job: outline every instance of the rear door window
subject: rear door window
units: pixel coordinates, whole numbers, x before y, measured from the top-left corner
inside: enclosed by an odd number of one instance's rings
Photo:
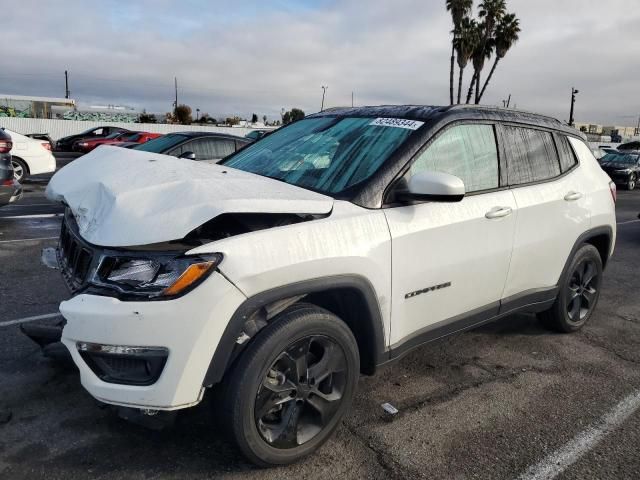
[[[213,150],[216,156],[212,158],[221,159],[235,152],[236,148],[235,147],[235,142],[232,140],[225,140],[219,139],[213,141]]]
[[[182,145],[176,149],[176,153],[171,154],[178,156],[183,153],[188,152],[193,152],[196,156],[196,160],[214,160],[221,159],[235,152],[235,144],[233,140],[210,138],[203,138],[197,139]]]
[[[518,185],[547,180],[560,175],[560,165],[552,134],[548,132],[526,128],[507,126],[503,126],[508,174],[508,184],[513,185]]]

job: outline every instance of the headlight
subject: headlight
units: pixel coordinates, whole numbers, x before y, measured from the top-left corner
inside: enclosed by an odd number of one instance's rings
[[[148,298],[165,297],[172,297],[186,293],[203,281],[220,263],[223,255],[217,254],[194,256],[178,256],[156,255],[149,254],[148,256],[135,257],[131,256],[104,256],[91,282],[95,286],[112,288],[126,294]]]
[[[631,169],[630,168],[626,168],[624,169],[617,169],[616,172],[621,173],[631,173]]]
[[[84,147],[88,146],[88,143],[84,142],[81,142],[77,145]]]

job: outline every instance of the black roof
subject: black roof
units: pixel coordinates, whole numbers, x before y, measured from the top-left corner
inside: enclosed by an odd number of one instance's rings
[[[451,120],[475,120],[479,119],[520,123],[554,129],[576,136],[585,137],[582,133],[552,117],[534,113],[496,107],[477,105],[432,106],[420,105],[382,105],[380,106],[344,107],[328,109],[318,113],[310,115],[306,118],[331,116],[379,117],[402,118],[422,121],[430,123],[435,123],[444,119]]]
[[[170,132],[167,134],[177,134],[193,138],[198,137],[215,137],[228,139],[235,140],[239,140],[248,141],[244,137],[223,133],[216,132],[200,131],[178,131],[176,132]]]

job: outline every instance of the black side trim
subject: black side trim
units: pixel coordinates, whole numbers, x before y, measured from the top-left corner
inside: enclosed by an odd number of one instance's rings
[[[507,315],[511,313],[526,310],[533,313],[537,311],[543,311],[546,304],[553,304],[560,288],[553,287],[551,288],[541,288],[528,290],[512,296],[502,299],[499,314],[502,315]],[[539,310],[535,307],[539,305],[543,310]]]
[[[502,302],[496,302],[464,314],[456,316],[426,327],[391,346],[388,352],[388,359],[385,363],[397,360],[415,348],[453,334],[472,329],[518,312],[539,312],[551,307],[557,293],[557,287],[547,289],[538,289],[525,292],[509,298]]]
[[[384,327],[381,312],[373,286],[364,277],[351,275],[336,276],[314,279],[280,287],[262,292],[248,299],[240,305],[228,323],[216,349],[202,384],[208,387],[221,381],[232,359],[237,340],[250,316],[264,306],[273,302],[300,295],[344,288],[350,288],[358,291],[363,296],[369,312],[368,319],[362,319],[371,322],[367,330],[371,335],[371,347],[373,351],[373,362],[374,366],[382,362],[381,356],[385,354],[385,344]]]
[[[455,317],[447,319],[419,330],[397,343],[391,346],[388,353],[388,361],[395,360],[417,347],[424,344],[447,336],[462,331],[476,327],[496,317],[499,311],[500,301],[489,305]]]

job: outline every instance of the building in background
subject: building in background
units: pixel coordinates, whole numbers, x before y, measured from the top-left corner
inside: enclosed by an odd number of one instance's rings
[[[68,111],[74,111],[76,107],[76,103],[73,99],[49,97],[38,97],[15,95],[6,95],[0,94],[0,117],[35,118],[51,119],[52,118],[61,118],[64,113]]]

